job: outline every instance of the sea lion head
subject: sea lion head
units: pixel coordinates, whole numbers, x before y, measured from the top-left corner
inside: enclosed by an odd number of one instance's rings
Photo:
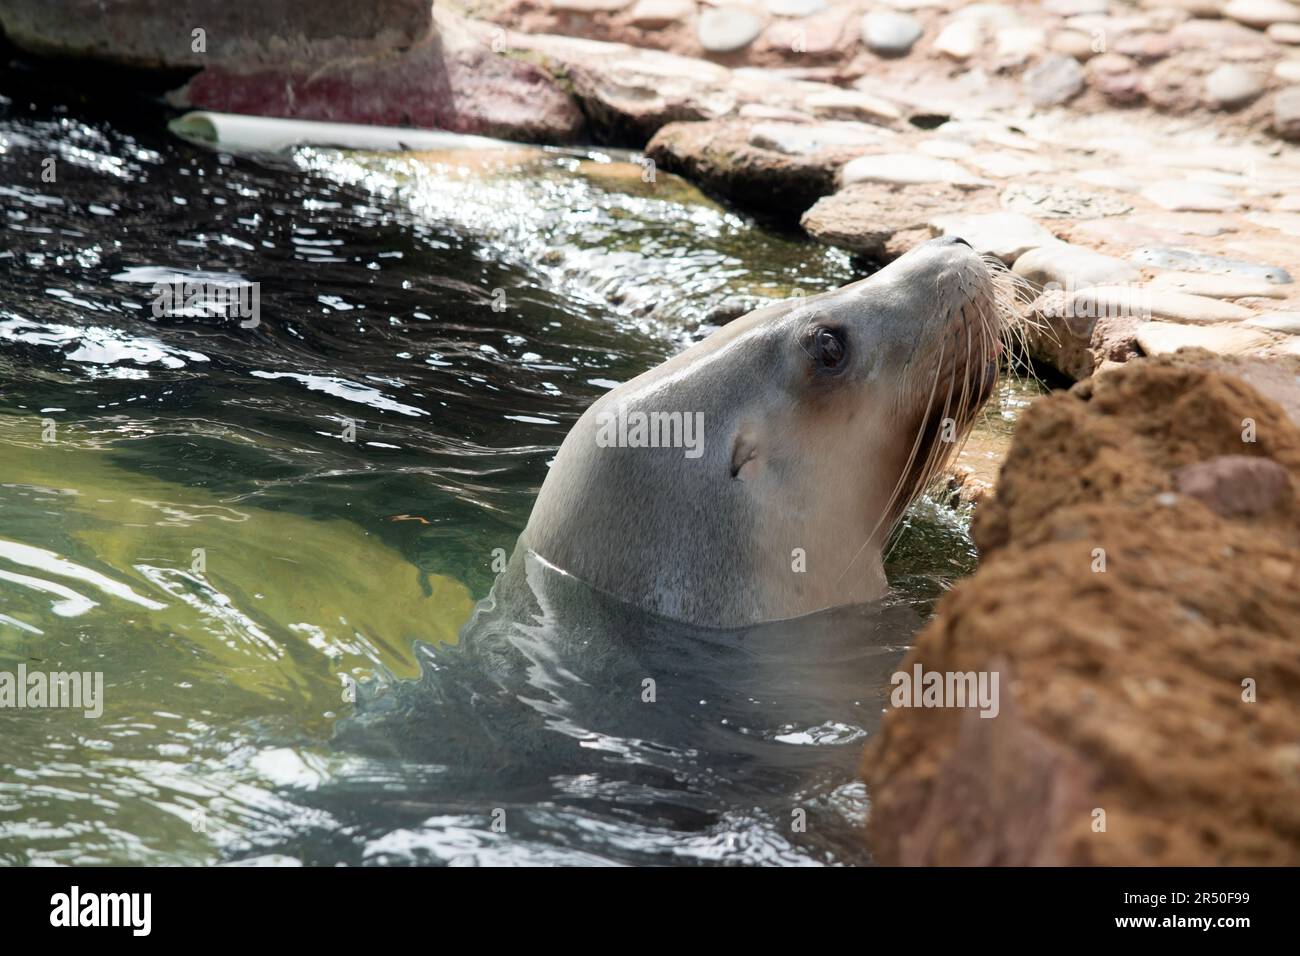
[[[543,559],[601,589],[656,613],[704,625],[730,627],[798,616],[818,609],[879,599],[886,589],[880,553],[897,518],[958,445],[996,381],[1003,313],[993,269],[962,240],[943,238],[922,245],[870,277],[829,293],[781,302],[735,320],[688,350],[607,393],[582,415],[561,446],[519,543]]]

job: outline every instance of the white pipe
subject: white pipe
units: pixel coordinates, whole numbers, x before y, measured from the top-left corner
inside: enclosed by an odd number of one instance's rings
[[[266,117],[201,111],[192,111],[168,123],[172,132],[185,139],[227,149],[277,152],[308,145],[370,150],[420,150],[530,148],[525,145],[491,138],[442,131]]]

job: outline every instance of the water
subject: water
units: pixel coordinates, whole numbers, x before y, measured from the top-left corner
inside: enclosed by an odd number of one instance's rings
[[[696,632],[606,603],[554,570],[534,565],[521,592],[487,604],[497,549],[509,554],[563,433],[595,396],[669,356],[748,302],[835,287],[859,275],[845,255],[762,229],[669,176],[646,184],[631,157],[514,150],[387,157],[308,148],[284,157],[225,155],[168,135],[164,111],[142,100],[32,92],[25,77],[0,73],[0,198],[5,227],[0,268],[0,670],[103,672],[105,711],[0,710],[0,863],[867,862],[860,826],[869,800],[856,778],[863,742],[876,728],[888,675],[943,587],[974,566],[965,515],[928,501],[913,510],[890,565],[898,591],[888,603],[735,634]],[[221,316],[153,314],[153,283],[190,278],[260,283],[260,325],[249,329]],[[1009,417],[1025,391],[1013,383],[999,407]]]

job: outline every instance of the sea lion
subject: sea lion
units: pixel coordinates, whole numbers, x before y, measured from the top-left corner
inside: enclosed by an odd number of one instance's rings
[[[872,276],[834,291],[766,306],[733,321],[674,358],[609,391],[583,414],[561,444],[518,546],[600,590],[665,617],[724,629],[801,616],[824,608],[877,600],[887,589],[880,553],[897,518],[961,440],[996,381],[1003,315],[993,268],[962,239],[947,237],[926,242]]]

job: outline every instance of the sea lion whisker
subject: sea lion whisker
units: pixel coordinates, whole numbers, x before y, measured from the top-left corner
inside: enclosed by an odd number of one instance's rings
[[[942,373],[943,356],[947,338],[940,340],[940,353],[924,412],[907,459],[881,512],[862,544],[857,550],[837,578],[837,582],[843,579],[886,522],[890,522],[891,528],[887,536],[892,536],[893,528],[904,509],[899,509],[899,517],[891,516],[902,491],[906,486],[922,444],[934,399]]]

